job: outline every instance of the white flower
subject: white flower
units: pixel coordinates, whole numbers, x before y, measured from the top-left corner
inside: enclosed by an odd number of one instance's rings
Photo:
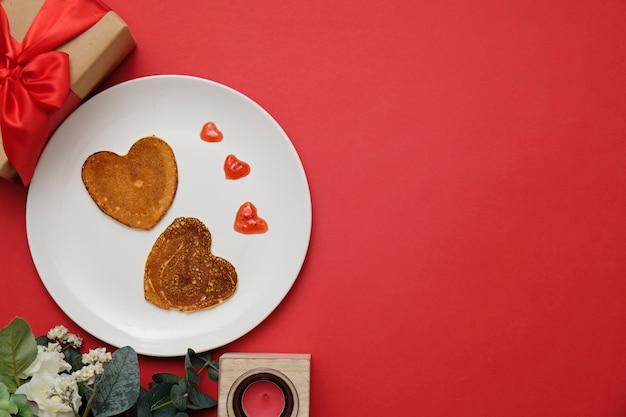
[[[58,373],[64,371],[68,371],[71,369],[71,365],[65,362],[63,354],[54,350],[49,352],[44,346],[37,346],[38,352],[35,361],[25,370],[19,376],[23,379],[33,376],[38,373],[43,372]]]
[[[49,342],[43,349],[48,352],[62,352],[62,347],[59,343],[53,342]]]
[[[37,405],[39,409],[37,413],[38,417],[74,417],[75,413],[81,406],[82,400],[78,392],[78,387],[76,381],[71,375],[65,374],[58,374],[47,372],[40,372],[35,374],[29,382],[20,386],[15,393],[26,395],[29,401],[34,401]]]
[[[99,364],[103,365],[108,363],[112,360],[112,355],[110,352],[106,352],[105,348],[96,348],[91,350],[87,353],[83,354],[81,359],[83,364],[89,365],[90,364],[95,364],[93,365]]]
[[[96,348],[89,351],[89,352],[82,355],[82,362],[85,366],[73,373],[79,383],[80,382],[90,385],[94,384],[98,375],[101,375],[104,371],[105,366],[112,360],[112,354],[104,348]]]
[[[96,380],[96,376],[102,374],[104,369],[102,364],[89,364],[74,372],[73,375],[77,382],[83,383],[87,385],[93,385]]]
[[[47,335],[48,339],[55,340],[63,340],[65,337],[69,332],[68,330],[65,326],[59,325],[49,330],[49,331]]]
[[[71,345],[77,349],[82,346],[82,339],[75,334],[69,332],[69,331],[65,326],[59,325],[49,330],[47,335],[48,339],[55,340],[62,344]]]
[[[64,343],[69,344],[78,349],[82,346],[82,342],[83,342],[82,338],[81,338],[76,335],[72,333],[68,333],[68,334],[64,340]]]

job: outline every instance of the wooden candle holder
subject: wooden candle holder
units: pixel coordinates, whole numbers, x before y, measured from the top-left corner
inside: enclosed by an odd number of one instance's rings
[[[268,380],[276,384],[281,390],[285,398],[285,406],[279,417],[308,417],[310,400],[310,366],[311,356],[307,354],[278,354],[256,353],[225,353],[220,358],[219,378],[218,417],[248,417],[243,410],[242,399],[246,388],[255,382],[262,380]]]

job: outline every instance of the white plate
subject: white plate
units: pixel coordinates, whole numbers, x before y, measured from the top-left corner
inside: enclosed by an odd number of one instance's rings
[[[220,347],[242,336],[259,324],[276,308],[291,288],[301,269],[309,244],[312,217],[310,193],[305,173],[298,155],[284,131],[268,113],[252,100],[228,87],[200,78],[175,75],[165,75],[135,79],[107,89],[86,102],[67,118],[51,138],[40,159],[29,189],[26,211],[28,241],[34,262],[43,283],[60,308],[83,329],[105,342],[117,347],[130,345],[140,354],[156,356],[181,356],[190,348],[200,352]],[[163,220],[151,231],[134,230],[119,223],[102,213],[88,194],[81,180],[81,165],[90,154],[104,149],[124,155],[137,139],[153,134],[167,140],[176,155],[179,172],[179,184],[175,200]],[[160,309],[145,301],[143,294],[143,274],[146,258],[156,239],[176,217],[197,217],[209,227],[213,238],[212,253],[230,261],[237,269],[240,286],[233,297],[215,308],[190,314]],[[236,211],[245,201],[251,201],[270,227],[266,234],[244,235],[232,230]],[[230,152],[251,165],[251,174],[239,180],[225,180],[222,163]],[[211,143],[200,140],[199,134],[202,124],[212,120],[224,134],[223,142]]]

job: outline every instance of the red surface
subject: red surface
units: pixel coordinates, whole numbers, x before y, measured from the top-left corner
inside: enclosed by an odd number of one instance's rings
[[[218,351],[302,352],[312,354],[311,416],[521,416],[626,416],[626,4],[622,0],[471,1],[339,1],[291,2],[267,0],[248,2],[191,0],[180,5],[169,2],[111,0],[107,3],[129,23],[139,45],[104,87],[140,76],[172,72],[200,76],[234,87],[266,108],[287,131],[300,155],[309,179],[313,203],[313,228],[309,254],[295,286],[275,312],[255,330]],[[25,191],[21,185],[0,182],[0,212],[2,296],[0,322],[6,323],[17,314],[28,319],[40,334],[57,323],[72,326],[43,289],[30,257],[25,232]],[[143,379],[163,369],[182,373],[182,361],[141,357]]]

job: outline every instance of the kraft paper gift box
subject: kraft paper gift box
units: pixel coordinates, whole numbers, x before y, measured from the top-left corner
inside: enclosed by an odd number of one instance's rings
[[[126,23],[115,13],[99,0],[1,0],[0,5],[3,9],[5,18],[0,21],[0,34],[4,39],[0,39],[0,55],[4,55],[4,68],[0,67],[0,105],[0,111],[14,112],[8,116],[0,115],[0,177],[10,180],[21,179],[26,186],[30,182],[37,160],[48,138],[66,117],[103,82],[135,47],[135,41]],[[45,128],[42,121],[38,132],[25,135],[18,130],[11,132],[13,141],[27,137],[36,144],[25,151],[15,151],[15,147],[7,148],[11,124],[21,112],[21,106],[15,105],[16,97],[24,97],[25,93],[10,91],[9,85],[29,84],[29,65],[44,55],[24,58],[26,49],[36,42],[49,44],[43,48],[66,53],[69,58],[69,89],[57,109],[46,104],[30,109],[37,113],[46,115]],[[9,55],[23,47],[21,60],[31,60],[8,69]],[[50,66],[44,60],[40,60],[39,71],[45,73]],[[30,48],[42,52],[41,44]],[[7,23],[10,36],[5,36]],[[36,86],[34,95],[39,93]],[[62,38],[58,45],[53,44]],[[65,31],[60,36],[58,31]]]

